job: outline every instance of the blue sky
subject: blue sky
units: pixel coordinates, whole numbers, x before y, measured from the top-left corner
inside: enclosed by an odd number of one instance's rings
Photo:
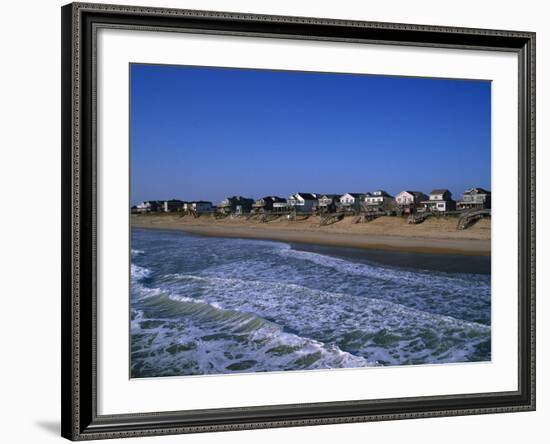
[[[131,64],[131,202],[176,198],[184,200],[209,200],[216,203],[229,194],[259,197],[266,195],[287,196],[296,191],[328,193],[363,192],[384,189],[394,195],[404,189],[428,192],[435,188],[449,188],[457,199],[465,189],[474,186],[490,189],[491,141],[491,83],[487,81],[460,80],[193,67]]]

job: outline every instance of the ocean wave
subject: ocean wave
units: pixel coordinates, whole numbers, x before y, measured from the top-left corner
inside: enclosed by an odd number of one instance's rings
[[[386,267],[378,264],[374,265],[359,262],[355,262],[344,259],[313,252],[297,250],[290,248],[277,249],[277,253],[286,258],[292,258],[310,262],[316,265],[334,270],[338,272],[363,276],[378,280],[397,281],[401,285],[414,284],[420,280],[424,281],[428,277],[431,283],[437,285],[441,284],[448,285],[451,283],[476,285],[480,282],[487,282],[487,277],[482,275],[455,273],[452,274],[439,272],[437,273],[427,270],[420,270],[410,271],[403,269]]]
[[[255,315],[232,310],[220,309],[206,303],[171,297],[163,295],[146,301],[141,307],[142,317],[136,317],[132,323],[132,376],[137,377],[194,374],[207,374],[308,369],[365,367],[376,363],[343,351],[336,346],[287,332],[280,326]]]
[[[332,292],[314,289],[298,284],[283,282],[269,282],[256,280],[185,274],[178,273],[164,276],[164,278],[183,281],[187,280],[205,283],[212,288],[209,296],[215,296],[219,290],[230,291],[238,291],[230,294],[220,293],[226,295],[228,300],[234,300],[236,305],[242,302],[233,296],[238,293],[240,288],[245,290],[246,295],[245,300],[251,300],[248,296],[264,294],[264,298],[257,298],[264,303],[272,300],[265,296],[272,295],[277,298],[281,295],[290,293],[291,295],[298,294],[300,299],[305,295],[313,296],[317,302],[329,303],[334,307],[338,307],[335,303],[354,298],[342,293]],[[408,310],[416,316],[426,316],[433,318],[447,319],[451,321],[461,323],[465,325],[474,325],[484,329],[489,327],[480,323],[455,318],[451,316],[429,313],[397,303],[375,298],[365,297],[353,302],[356,303],[378,303],[397,308],[400,310]],[[274,304],[269,306],[270,309],[280,305],[278,299]],[[188,297],[181,300],[193,300]],[[201,302],[207,302],[205,299]]]
[[[361,297],[313,289],[290,283],[279,283],[207,276],[176,274],[164,277],[165,288],[169,289],[171,298],[186,302],[200,297],[200,302],[241,313],[255,314],[285,327],[299,335],[335,345],[343,350],[376,362],[397,364],[416,361],[429,356],[431,361],[455,362],[476,354],[478,344],[485,342],[490,335],[490,326],[418,310],[399,304],[375,298]]]
[[[309,252],[293,252],[294,250],[279,248],[273,256],[265,255],[257,259],[234,260],[228,263],[214,264],[202,269],[198,275],[217,277],[236,276],[243,280],[256,281],[260,278],[271,285],[286,284],[293,284],[328,292],[380,299],[400,304],[418,310],[486,324],[490,324],[490,279],[485,276],[460,275],[454,277],[444,273],[420,273],[353,262]]]
[[[294,250],[288,245],[280,242],[195,237],[145,231],[133,235],[132,248],[145,253],[132,255],[131,291],[132,373],[135,377],[349,367],[371,365],[390,365],[476,361],[489,360],[491,355],[490,300],[490,276],[410,270],[348,260],[323,254]]]
[[[150,276],[151,272],[151,270],[145,267],[137,265],[133,263],[131,263],[131,278],[136,281],[138,281],[146,278]]]

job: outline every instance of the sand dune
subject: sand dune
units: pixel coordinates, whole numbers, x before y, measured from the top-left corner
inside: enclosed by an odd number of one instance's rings
[[[208,214],[197,218],[168,213],[168,214],[131,215],[132,226],[144,228],[173,229],[209,236],[234,237],[278,240],[289,242],[298,242],[348,247],[390,249],[424,252],[457,253],[475,255],[490,255],[490,237],[491,230],[490,219],[481,220],[466,230],[456,230],[457,219],[453,217],[433,217],[418,225],[407,224],[407,218],[397,217],[382,217],[366,223],[354,223],[355,217],[347,217],[331,225],[320,226],[320,217],[312,216],[304,220],[290,221],[284,217],[268,222],[242,218],[234,218],[216,219]]]

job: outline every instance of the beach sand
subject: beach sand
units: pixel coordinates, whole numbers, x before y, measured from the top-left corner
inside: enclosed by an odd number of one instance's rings
[[[190,216],[183,217],[173,213],[157,214],[131,215],[131,223],[133,227],[154,229],[179,230],[199,235],[223,237],[265,239],[296,243],[301,243],[345,247],[380,249],[430,253],[443,253],[488,256],[491,250],[490,234],[491,230],[490,219],[482,219],[466,230],[456,230],[457,217],[433,217],[420,224],[408,224],[406,217],[381,217],[366,223],[354,223],[355,217],[347,217],[331,225],[320,226],[320,217],[312,216],[305,220],[291,221],[283,217],[270,222],[263,222],[241,218],[216,219],[208,214],[197,218]]]

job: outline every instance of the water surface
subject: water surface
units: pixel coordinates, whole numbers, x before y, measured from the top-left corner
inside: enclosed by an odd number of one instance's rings
[[[131,377],[143,377],[359,367],[371,366],[446,363],[490,360],[490,258],[351,249],[246,239],[203,237],[182,232],[138,229],[132,230],[131,275]]]

